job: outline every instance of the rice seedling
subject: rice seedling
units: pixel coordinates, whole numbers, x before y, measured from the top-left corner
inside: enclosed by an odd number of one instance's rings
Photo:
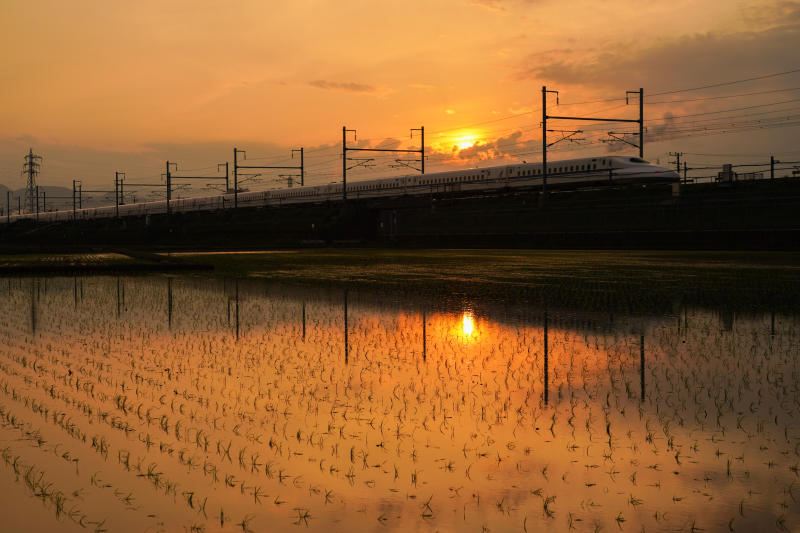
[[[554,522],[575,529],[611,524],[630,529],[678,529],[683,515],[696,530],[752,529],[765,501],[773,501],[775,528],[795,528],[799,518],[792,483],[797,478],[800,436],[795,430],[799,410],[796,318],[777,315],[772,331],[765,317],[737,317],[730,329],[715,313],[683,306],[680,333],[672,320],[615,313],[613,321],[588,313],[547,309],[547,365],[544,360],[545,335],[542,308],[507,311],[472,301],[469,317],[451,308],[426,305],[424,318],[414,302],[385,301],[352,291],[348,294],[346,362],[342,296],[246,281],[230,284],[176,278],[170,281],[126,278],[124,312],[93,305],[118,279],[96,278],[83,281],[84,296],[75,304],[75,281],[50,280],[48,292],[36,295],[36,335],[30,334],[30,315],[17,314],[18,303],[31,304],[29,286],[11,289],[8,301],[0,302],[0,425],[46,456],[49,471],[59,472],[56,485],[38,484],[35,471],[19,451],[0,451],[9,475],[37,487],[38,500],[57,501],[58,514],[90,528],[103,493],[142,524],[189,530],[233,527],[247,531],[266,521],[274,531],[300,526],[322,530],[336,519],[358,530],[362,518],[413,530],[420,521],[451,529],[457,520],[496,530],[539,530]],[[74,508],[56,488],[64,475],[87,487],[81,505]],[[717,524],[708,523],[707,507],[736,510]],[[100,528],[126,531],[111,515]],[[209,521],[205,509],[220,509]],[[353,504],[370,510],[352,514]]]

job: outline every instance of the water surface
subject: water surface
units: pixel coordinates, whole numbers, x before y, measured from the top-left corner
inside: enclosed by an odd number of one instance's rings
[[[795,530],[799,527],[797,482],[800,447],[798,377],[798,318],[787,306],[751,308],[673,300],[631,306],[577,305],[575,298],[519,299],[509,296],[387,291],[361,285],[289,286],[265,280],[157,277],[15,278],[0,281],[0,309],[0,492],[13,505],[13,525],[31,531],[296,531],[526,531],[549,530],[710,531]]]

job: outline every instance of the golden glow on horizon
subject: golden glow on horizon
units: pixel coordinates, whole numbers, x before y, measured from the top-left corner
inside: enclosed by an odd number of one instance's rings
[[[476,144],[480,138],[478,134],[469,130],[465,130],[457,133],[448,139],[447,144],[451,145],[459,151],[470,148]]]
[[[423,2],[413,8],[420,15],[411,27],[397,12],[404,3],[280,2],[277,8],[270,1],[242,0],[234,10],[215,2],[144,2],[135,4],[94,0],[77,2],[7,0],[3,5],[6,42],[25,42],[24,55],[13,46],[3,47],[0,168],[10,169],[0,181],[15,190],[26,184],[17,176],[23,155],[31,148],[46,158],[40,182],[69,187],[76,174],[105,190],[115,169],[156,176],[167,158],[189,168],[203,168],[229,158],[234,145],[250,151],[247,156],[277,158],[299,146],[306,146],[307,184],[320,185],[339,179],[341,126],[358,129],[358,138],[400,141],[405,149],[416,145],[416,137],[407,141],[408,127],[426,127],[427,171],[443,171],[496,159],[520,159],[517,154],[536,150],[541,85],[560,90],[561,104],[624,96],[625,88],[645,86],[646,94],[736,79],[724,62],[704,59],[681,74],[654,62],[664,59],[689,62],[713,42],[718,54],[727,41],[746,43],[750,63],[736,66],[745,76],[762,74],[756,50],[775,50],[773,25],[785,23],[784,0],[743,0],[741,9],[731,9],[728,2],[645,2],[635,10],[621,0],[599,3],[583,0],[570,3],[495,0]],[[605,152],[606,133],[598,129],[581,152],[570,153],[571,142],[556,146],[564,158]],[[648,99],[648,120],[689,113],[709,102],[651,107]],[[389,174],[394,157],[388,155],[370,171],[354,168],[353,173]],[[568,107],[569,115],[593,114],[607,104]],[[709,145],[693,151],[737,150],[703,134]],[[637,106],[629,105],[611,113],[635,119]],[[649,142],[650,156],[677,148]],[[771,71],[790,70],[792,54],[785,54],[783,67]],[[182,20],[179,29],[164,24],[165,20]],[[37,26],[37,39],[29,39],[30,26]],[[531,37],[536,21],[547,21]],[[659,30],[654,33],[651,21],[659,20]],[[660,28],[680,28],[677,34]],[[371,53],[362,54],[366,42]]]

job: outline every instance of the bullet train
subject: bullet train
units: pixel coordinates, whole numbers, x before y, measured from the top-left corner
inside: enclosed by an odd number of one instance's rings
[[[364,181],[354,181],[347,184],[347,200],[421,195],[438,195],[460,193],[477,193],[505,190],[542,188],[542,163],[523,163],[517,164],[425,174],[417,174]],[[640,158],[627,156],[611,156],[547,162],[547,186],[555,189],[576,188],[599,184],[654,183],[679,182],[679,176],[675,171],[654,165]],[[238,207],[260,207],[340,201],[342,197],[342,183],[277,189],[254,192],[238,192]],[[212,196],[170,200],[169,205],[170,212],[209,211],[232,208],[235,201],[233,192]],[[116,206],[42,212],[38,214],[39,222],[116,217]],[[119,205],[119,217],[125,217],[167,213],[167,201],[159,201]],[[0,223],[17,221],[36,218],[36,214],[26,213],[0,218]]]

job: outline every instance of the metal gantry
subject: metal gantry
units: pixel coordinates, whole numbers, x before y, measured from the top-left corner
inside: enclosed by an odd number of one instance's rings
[[[547,115],[547,94],[552,93],[556,95],[556,105],[559,104],[557,90],[548,90],[546,86],[542,86],[542,185],[542,194],[546,196],[547,172],[547,148],[558,142],[572,137],[566,136],[550,144],[547,143],[547,132],[558,131],[547,129],[547,120],[568,120],[625,123],[636,123],[640,126],[638,133],[622,132],[608,132],[609,136],[616,140],[625,142],[639,149],[639,157],[644,158],[644,91],[642,87],[637,91],[626,91],[625,100],[628,104],[630,95],[639,95],[639,119],[607,118]],[[623,138],[617,136],[622,135],[629,135],[636,134],[640,137],[637,145]],[[581,129],[567,132],[574,134],[581,133]]]
[[[119,218],[119,208],[121,201],[121,177],[124,178],[126,173],[117,171],[115,173],[115,214],[116,218]]]
[[[397,149],[375,148],[360,148],[348,147],[346,139],[348,132],[352,132],[357,142],[357,133],[355,129],[347,129],[345,125],[342,128],[342,199],[345,203],[347,199],[347,171],[357,167],[368,167],[373,158],[347,158],[347,152],[383,152],[406,153],[420,153],[420,159],[419,157],[420,168],[413,167],[410,163],[417,162],[416,160],[408,160],[396,159],[397,166],[405,166],[420,171],[421,175],[425,173],[424,160],[425,159],[424,152],[425,148],[424,141],[424,126],[410,129],[412,139],[414,131],[420,131],[421,145],[419,149]],[[353,166],[348,167],[348,161],[357,161]]]
[[[77,217],[77,208],[82,208],[82,194],[81,190],[82,184],[80,180],[72,179],[72,195],[73,217],[73,222]]]
[[[239,190],[238,183],[238,169],[263,169],[286,170],[299,170],[299,175],[302,187],[304,184],[304,148],[294,149],[291,150],[291,157],[294,158],[294,153],[299,152],[300,162],[299,166],[278,166],[256,165],[238,165],[238,154],[242,154],[242,159],[246,161],[246,150],[241,150],[235,147],[234,148],[234,208],[238,208],[238,194]]]
[[[205,176],[189,175],[173,176],[171,169],[173,167],[176,173],[178,170],[178,165],[174,162],[166,161],[166,174],[167,212],[169,215],[170,211],[169,203],[171,198],[172,188],[172,180],[225,180],[226,186],[227,186],[229,178],[228,171],[228,162],[217,164],[217,170],[219,173],[220,168],[224,166],[225,170],[225,176]]]

